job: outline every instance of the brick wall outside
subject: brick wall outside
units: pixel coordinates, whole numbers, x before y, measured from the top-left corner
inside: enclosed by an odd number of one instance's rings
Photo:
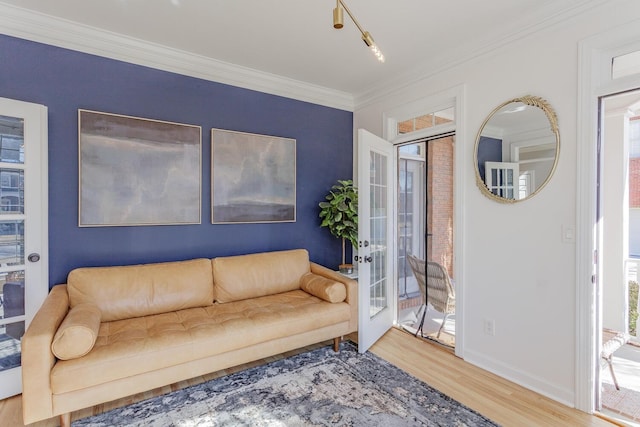
[[[640,158],[631,158],[629,162],[629,208],[640,208]]]
[[[450,276],[454,278],[453,265],[453,169],[454,137],[446,137],[428,143],[428,171],[427,182],[429,199],[428,204],[428,217],[427,232],[433,235],[427,239],[427,252],[430,256],[430,260],[438,262],[448,270]]]
[[[450,123],[452,120],[449,118],[440,117],[435,113],[425,115],[409,119],[398,123],[398,134],[403,134],[432,127],[435,125]]]

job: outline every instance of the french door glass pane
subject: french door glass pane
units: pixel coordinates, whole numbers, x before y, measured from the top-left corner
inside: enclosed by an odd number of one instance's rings
[[[24,163],[24,119],[0,115],[0,162],[11,163],[16,163],[20,164]]]
[[[369,293],[370,299],[370,317],[373,317],[388,306],[387,284],[386,257],[387,253],[386,238],[386,232],[388,217],[388,213],[386,209],[387,201],[388,184],[386,180],[388,157],[371,151],[370,164],[371,175],[370,182],[370,219],[371,251],[370,276],[371,277]]]
[[[0,326],[0,371],[19,367],[21,362],[21,355],[20,338],[24,332],[24,321]],[[14,337],[16,334],[18,338]]]
[[[398,294],[401,300],[409,298],[410,294],[418,292],[418,286],[407,259],[407,255],[423,256],[417,241],[424,233],[420,231],[422,226],[420,223],[421,215],[419,199],[419,193],[422,189],[421,182],[421,172],[422,160],[406,159],[398,159],[398,192],[398,268],[397,272],[398,288]],[[419,144],[413,144],[408,147],[419,147]]]
[[[25,314],[25,310],[24,275],[24,271],[17,271],[13,272],[0,274],[0,296],[1,300],[0,313],[0,319],[9,319],[13,317],[22,316]]]
[[[24,271],[16,271],[14,272],[4,273],[0,274],[0,371],[14,368],[20,366],[21,360],[21,353],[20,340],[25,330],[25,323],[22,319],[25,313],[24,275]],[[14,317],[16,321],[10,322]]]
[[[25,312],[25,305],[24,270],[13,271],[0,273],[0,371],[20,366],[21,360],[20,340],[25,330],[24,316]],[[24,263],[24,229],[22,221],[2,221],[0,227],[0,266],[4,267]],[[16,320],[11,322],[11,318]]]
[[[0,215],[15,214],[24,214],[24,171],[11,169],[1,168],[0,171]]]
[[[14,221],[0,221],[0,267],[3,266],[24,265],[24,220],[16,220]]]

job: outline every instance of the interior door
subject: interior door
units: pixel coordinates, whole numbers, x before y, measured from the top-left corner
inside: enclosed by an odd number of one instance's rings
[[[485,164],[485,182],[489,190],[495,195],[509,199],[516,199],[517,193],[516,194],[519,172],[519,167],[518,163],[500,162],[495,162],[487,161]]]
[[[358,351],[363,354],[388,330],[392,327],[394,317],[393,306],[395,299],[393,293],[395,288],[393,266],[395,257],[393,227],[395,193],[393,176],[394,164],[394,152],[392,144],[362,129],[358,129],[358,191],[359,195],[358,212],[358,237],[359,243],[357,260],[359,272],[359,310]]]
[[[21,393],[21,339],[26,328],[47,295],[48,289],[48,274],[47,251],[48,247],[47,180],[47,108],[40,105],[0,98],[0,399]]]

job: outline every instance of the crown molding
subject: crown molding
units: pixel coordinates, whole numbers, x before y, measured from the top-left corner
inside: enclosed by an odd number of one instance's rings
[[[0,4],[0,33],[11,36],[108,58],[243,88],[348,111],[354,111],[354,97],[348,93],[236,65],[129,37],[6,4]]]
[[[512,30],[483,43],[445,53],[440,58],[430,58],[421,64],[376,85],[370,87],[365,91],[354,94],[354,109],[362,108],[375,103],[394,93],[398,92],[417,83],[488,54],[514,42],[534,35],[594,8],[606,3],[611,0],[590,0],[559,10],[546,10],[539,13],[547,18],[536,21],[532,24],[524,25],[520,22],[512,22]]]

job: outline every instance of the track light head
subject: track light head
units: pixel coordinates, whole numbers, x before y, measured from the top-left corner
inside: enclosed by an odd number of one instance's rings
[[[371,35],[368,31],[366,31],[362,34],[362,38],[365,44],[369,47],[372,52],[380,62],[384,63],[386,61],[385,60],[384,56]]]
[[[343,28],[343,10],[345,10],[356,26],[362,35],[362,39],[366,45],[370,48],[373,53],[380,62],[384,62],[385,60],[384,56],[374,41],[372,36],[368,31],[364,31],[349,9],[343,1],[344,0],[336,0],[336,6],[333,10],[333,25],[335,29],[339,29]]]
[[[362,39],[367,46],[370,47],[375,43],[371,35],[368,31],[367,31],[362,34]]]
[[[343,28],[344,24],[343,23],[343,9],[338,6],[338,7],[334,8],[333,11],[333,26],[335,29],[339,29]]]

